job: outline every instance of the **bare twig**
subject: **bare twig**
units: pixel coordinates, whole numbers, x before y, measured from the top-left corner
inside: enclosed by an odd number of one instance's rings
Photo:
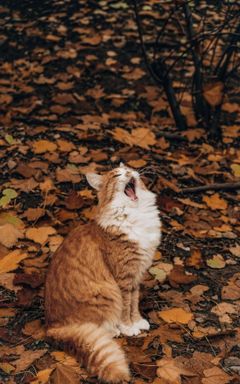
[[[240,182],[237,182],[233,183],[218,183],[206,185],[195,187],[185,188],[181,190],[181,193],[195,193],[210,190],[236,190],[240,189]]]

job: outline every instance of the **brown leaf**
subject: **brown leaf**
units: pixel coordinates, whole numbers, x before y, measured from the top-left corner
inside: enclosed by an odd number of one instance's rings
[[[16,305],[21,307],[25,307],[27,308],[31,307],[32,303],[33,300],[36,295],[36,292],[31,289],[27,288],[22,288],[17,294],[17,300]]]
[[[15,373],[17,373],[26,370],[29,366],[33,364],[34,361],[38,359],[42,356],[47,352],[47,349],[40,349],[36,350],[24,350],[21,354],[18,360],[17,359],[15,364],[16,366]]]
[[[144,76],[145,74],[145,72],[139,67],[137,68],[136,68],[130,72],[126,73],[123,75],[121,76],[124,78],[128,80],[138,80]]]
[[[29,228],[26,232],[26,238],[30,239],[37,243],[43,244],[46,242],[47,242],[49,235],[51,235],[56,233],[56,231],[53,227],[47,226],[43,227],[35,228]]]
[[[57,168],[56,173],[56,178],[58,182],[67,182],[69,181],[74,183],[78,183],[81,181],[81,177],[79,174],[79,169],[71,168],[67,168],[63,169]]]
[[[83,197],[82,197],[77,193],[79,192],[72,190],[65,199],[64,202],[65,207],[71,210],[79,209],[80,208],[84,205],[85,201],[84,201]]]
[[[162,359],[157,361],[158,369],[157,368],[157,373],[158,377],[159,377],[166,380],[171,384],[181,384],[181,376],[193,377],[197,375],[191,371],[186,369],[175,361],[174,359],[170,358],[164,358]]]
[[[53,372],[50,377],[50,383],[53,384],[79,384],[79,378],[75,371],[70,367],[64,364],[57,363],[55,370]]]
[[[180,265],[175,265],[173,269],[171,271],[168,277],[170,283],[172,287],[176,287],[177,288],[182,284],[188,284],[196,280],[198,278],[194,275],[190,274],[186,274],[185,271],[184,267]]]
[[[221,295],[223,300],[236,300],[240,299],[240,275],[239,273],[235,273],[233,277],[230,278],[227,285],[222,288],[222,290]]]
[[[202,260],[202,255],[200,249],[194,249],[191,251],[191,255],[186,260],[186,266],[191,266],[197,268],[195,269],[199,269],[203,267],[204,265],[203,258]]]
[[[57,144],[59,148],[60,151],[63,152],[69,152],[73,150],[74,148],[75,150],[75,145],[72,143],[65,140],[59,139],[58,141],[57,139]]]
[[[14,285],[24,284],[25,285],[29,286],[32,288],[36,288],[42,285],[44,281],[45,276],[41,273],[33,273],[29,274],[23,273],[16,273],[13,281]]]
[[[23,329],[23,333],[26,335],[32,336],[34,340],[35,339],[44,339],[46,333],[45,328],[41,323],[41,321],[39,320],[33,320],[33,321],[26,323]]]
[[[223,199],[220,197],[218,193],[216,193],[210,196],[204,196],[202,200],[213,210],[219,209],[223,210],[227,208],[227,202]]]
[[[112,132],[112,133],[116,140],[127,144],[131,146],[135,145],[143,148],[148,149],[150,145],[154,145],[156,143],[156,139],[154,133],[147,128],[137,128],[132,130],[131,133],[121,128],[115,128]]]
[[[29,208],[23,213],[23,217],[27,218],[27,220],[31,221],[35,221],[39,219],[41,217],[45,215],[45,209],[38,207],[36,208]]]
[[[19,164],[15,170],[15,172],[19,173],[21,175],[26,178],[28,178],[35,175],[36,173],[36,171],[27,164],[23,162],[19,163]]]
[[[221,82],[220,81],[213,83],[209,83],[205,85],[203,91],[203,95],[206,101],[213,107],[214,107],[218,106],[221,102],[223,98],[223,92],[224,84]]]
[[[217,384],[221,383],[222,384],[226,384],[230,382],[231,380],[231,376],[228,375],[228,374],[218,367],[212,367],[214,368],[210,368],[203,371],[205,378],[202,379],[202,384]]]
[[[23,238],[23,232],[17,228],[12,224],[6,223],[8,224],[1,225],[0,228],[0,243],[4,245],[5,247],[10,248],[16,243],[19,238]]]

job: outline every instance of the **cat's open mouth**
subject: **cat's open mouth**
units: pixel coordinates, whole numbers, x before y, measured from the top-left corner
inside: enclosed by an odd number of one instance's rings
[[[136,182],[134,178],[132,177],[126,185],[124,191],[124,193],[133,201],[135,201],[139,198],[136,195]]]

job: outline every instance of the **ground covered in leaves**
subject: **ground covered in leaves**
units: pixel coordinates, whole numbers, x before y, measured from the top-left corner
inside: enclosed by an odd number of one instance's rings
[[[75,359],[45,340],[44,321],[43,283],[49,260],[66,235],[79,221],[84,223],[94,216],[95,195],[86,183],[85,175],[88,170],[105,171],[123,161],[130,166],[143,171],[148,185],[157,195],[163,223],[163,241],[142,287],[141,310],[151,323],[151,330],[136,337],[118,339],[129,358],[134,383],[177,384],[236,384],[240,382],[240,345],[239,314],[240,292],[239,196],[236,190],[223,190],[188,193],[183,189],[196,186],[239,181],[240,172],[239,127],[236,123],[223,126],[223,143],[209,143],[203,129],[194,127],[184,132],[178,132],[175,128],[167,102],[161,90],[152,83],[142,61],[133,14],[127,1],[88,1],[80,0],[8,1],[2,0],[0,8],[2,31],[0,36],[2,56],[6,60],[0,64],[1,157],[0,237],[0,383],[97,383],[96,379],[89,377],[84,369],[79,367]],[[154,9],[158,2],[152,0],[144,12],[147,25],[159,21]],[[185,112],[191,109],[186,104]]]

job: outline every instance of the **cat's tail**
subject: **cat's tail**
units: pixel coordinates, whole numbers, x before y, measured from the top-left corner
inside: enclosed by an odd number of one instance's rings
[[[115,340],[113,340],[111,334],[103,327],[93,323],[85,323],[80,325],[76,324],[68,325],[59,327],[49,328],[46,335],[57,340],[74,344],[78,356],[81,356],[85,366],[91,374],[98,376],[99,379],[109,383],[120,383],[131,380],[128,367],[124,353]]]

